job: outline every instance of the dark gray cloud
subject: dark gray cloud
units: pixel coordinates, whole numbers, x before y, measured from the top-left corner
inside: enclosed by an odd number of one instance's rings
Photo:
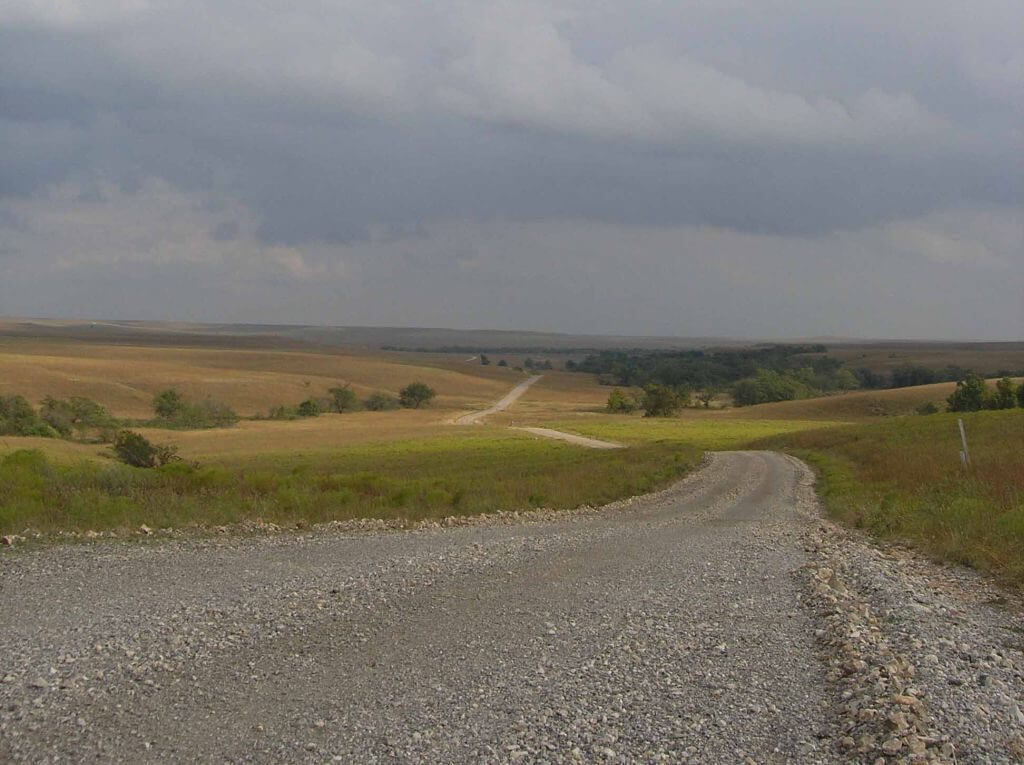
[[[168,5],[114,2],[38,3],[15,0],[0,11],[0,259],[0,313],[172,317],[347,323],[413,323],[688,334],[843,334],[1014,337],[1024,325],[1020,296],[1024,288],[1024,190],[1018,161],[1024,149],[1024,6],[990,0],[962,9],[916,0],[898,5],[788,2],[600,3],[550,0],[497,3],[304,2],[278,8],[226,0]],[[952,295],[972,309],[955,318],[941,311]]]

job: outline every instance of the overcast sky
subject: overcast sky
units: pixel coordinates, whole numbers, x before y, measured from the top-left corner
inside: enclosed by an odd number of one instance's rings
[[[518,0],[511,2],[352,0],[38,0],[0,3],[0,315],[527,329],[624,334],[772,337],[820,335],[1024,339],[1024,4],[1018,0],[696,0]]]

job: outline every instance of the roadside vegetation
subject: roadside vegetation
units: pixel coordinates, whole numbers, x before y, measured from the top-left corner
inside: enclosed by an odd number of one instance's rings
[[[810,462],[819,472],[819,491],[829,512],[838,520],[882,538],[912,544],[941,559],[953,561],[986,570],[1015,585],[1024,584],[1024,411],[1017,409],[898,418],[878,423],[792,433],[759,441],[759,448],[785,449]],[[964,420],[969,444],[970,466],[961,465],[958,417]]]
[[[172,460],[159,466],[160,456],[152,454],[155,467],[142,469],[110,461],[55,461],[39,450],[19,449],[0,458],[0,533],[21,533],[26,529],[48,532],[60,530],[99,530],[117,528],[211,526],[257,520],[289,525],[367,517],[416,520],[539,507],[569,508],[601,503],[661,488],[692,469],[701,459],[701,448],[651,443],[634,449],[594,452],[569,445],[510,435],[478,434],[474,432],[432,439],[366,445],[312,455],[268,453],[242,459],[223,459],[198,465]],[[146,455],[146,446],[135,444]]]

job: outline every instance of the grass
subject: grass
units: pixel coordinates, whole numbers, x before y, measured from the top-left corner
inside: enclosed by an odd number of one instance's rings
[[[1024,410],[1010,410],[957,415],[951,414],[898,418],[881,423],[792,433],[761,440],[759,447],[785,449],[809,461],[819,472],[819,489],[828,512],[838,520],[884,539],[902,541],[925,550],[936,558],[961,563],[993,573],[1008,583],[1024,585]],[[956,417],[964,418],[973,463],[967,472],[960,465],[960,443]]]
[[[0,533],[20,532],[27,528],[42,531],[151,527],[211,526],[258,519],[286,525],[363,517],[415,520],[544,506],[562,508],[601,503],[662,487],[690,470],[700,459],[701,450],[655,443],[629,450],[594,452],[566,444],[473,431],[429,439],[358,445],[341,451],[263,453],[245,457],[227,456],[194,468],[183,462],[152,470],[136,469],[108,461],[53,459],[38,449],[19,449],[0,457]]]
[[[152,416],[151,403],[154,393],[174,386],[189,400],[213,399],[224,402],[244,416],[261,413],[278,404],[295,404],[311,396],[327,396],[327,389],[348,381],[361,397],[377,389],[394,394],[413,380],[421,380],[438,391],[437,408],[472,409],[501,397],[514,382],[479,373],[480,365],[465,365],[463,369],[448,369],[404,363],[380,354],[302,352],[271,349],[262,350],[156,347],[71,343],[59,340],[0,339],[0,395],[19,393],[28,395],[35,404],[47,395],[59,398],[82,396],[95,400],[118,417],[145,418]]]
[[[780,420],[704,418],[647,418],[623,415],[605,415],[599,418],[558,421],[545,423],[546,427],[628,445],[659,443],[708,450],[743,449],[753,441],[770,436],[826,427],[839,424],[814,420]]]

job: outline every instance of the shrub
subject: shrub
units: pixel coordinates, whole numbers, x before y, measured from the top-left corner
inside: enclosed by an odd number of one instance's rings
[[[392,395],[382,392],[374,392],[365,399],[364,405],[367,410],[374,411],[378,411],[391,410],[399,408],[400,404],[399,400]]]
[[[939,407],[933,402],[927,402],[918,406],[915,411],[920,415],[929,415],[939,413]]]
[[[614,388],[609,395],[606,406],[606,411],[613,413],[630,413],[635,411],[637,407],[636,402],[625,394],[620,388]]]
[[[435,397],[436,393],[431,387],[424,383],[416,381],[410,384],[400,391],[400,402],[402,407],[409,408],[419,408],[427,403]]]
[[[31,405],[22,395],[0,396],[0,435],[57,437],[58,433],[55,429],[42,420]]]
[[[994,409],[1007,409],[1014,408],[1017,404],[1018,388],[1009,377],[1004,377],[996,382],[995,392],[987,402],[990,407]]]
[[[643,408],[645,417],[663,417],[675,415],[682,406],[682,401],[677,392],[666,386],[655,384],[650,384],[644,387]]]
[[[296,410],[297,414],[301,417],[317,417],[321,412],[321,407],[319,401],[313,398],[308,398],[300,403]]]
[[[170,445],[157,445],[152,443],[142,435],[136,432],[128,430],[121,430],[115,435],[113,449],[119,460],[134,467],[149,468],[165,465],[178,459],[177,454],[177,447]]]
[[[100,440],[109,441],[112,437],[111,431],[116,427],[117,421],[104,407],[86,397],[75,397],[65,400],[48,397],[43,401],[40,411],[40,417],[63,437],[70,437],[74,429],[82,439],[89,430],[99,431]]]
[[[502,367],[508,367],[508,363],[506,359],[502,359],[498,361],[497,366]]]
[[[480,354],[480,364],[483,365],[488,365],[490,364],[490,360],[487,355],[483,354]]]
[[[1017,393],[1017,397],[1019,407],[1024,407],[1024,382],[1018,388]]]
[[[991,395],[984,380],[976,375],[971,374],[957,383],[954,392],[947,398],[948,410],[952,412],[978,411],[984,408],[987,400]]]
[[[152,401],[157,420],[154,424],[175,428],[196,429],[228,426],[236,423],[240,417],[227,405],[209,398],[197,403],[189,402],[183,398],[179,392],[173,389],[167,389],[157,394]]]
[[[177,417],[187,405],[182,395],[176,389],[166,389],[156,394],[153,399],[152,406],[157,417],[165,419],[171,419]]]
[[[341,413],[355,410],[359,408],[359,401],[357,395],[348,384],[338,387],[331,388],[327,391],[331,396],[331,409],[336,412]]]

